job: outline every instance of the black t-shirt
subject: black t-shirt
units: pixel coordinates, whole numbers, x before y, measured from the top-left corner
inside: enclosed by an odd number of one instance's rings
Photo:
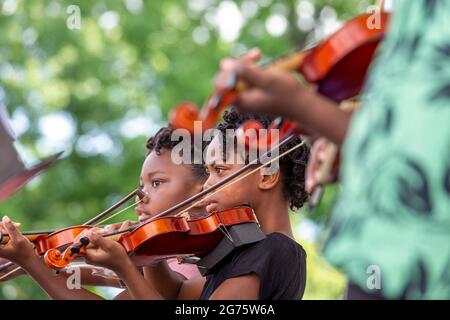
[[[209,299],[213,292],[227,279],[254,273],[258,275],[260,279],[260,300],[286,300],[301,299],[304,292],[306,281],[306,253],[302,246],[290,238],[280,233],[271,233],[263,240],[254,244],[240,248],[223,262],[219,269],[213,274],[208,276],[200,297],[201,300]]]

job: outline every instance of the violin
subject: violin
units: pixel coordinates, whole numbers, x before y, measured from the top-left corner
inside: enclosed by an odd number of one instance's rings
[[[337,102],[353,97],[359,93],[363,85],[365,77],[376,50],[385,33],[389,19],[389,13],[380,12],[380,28],[369,28],[367,22],[371,14],[363,14],[348,21],[337,31],[315,47],[287,55],[263,66],[267,69],[280,69],[288,71],[297,71],[310,83],[315,84],[319,93]],[[209,129],[219,121],[221,113],[227,106],[234,102],[239,92],[245,89],[247,85],[235,75],[231,75],[225,91],[213,93],[207,101],[204,108],[200,111],[191,103],[185,103],[176,107],[170,114],[170,123],[175,128],[184,128],[193,133],[195,121],[201,121],[203,130]],[[281,118],[277,118],[268,129],[280,129],[280,139],[290,134],[305,134],[306,132],[292,123]],[[262,127],[256,121],[250,121],[242,126],[242,132],[252,129],[258,130]],[[265,146],[275,143],[276,139],[269,141],[266,136],[266,141],[258,142]]]
[[[140,189],[136,189],[128,195],[112,206],[80,226],[74,226],[54,231],[34,231],[22,233],[28,240],[34,244],[36,253],[37,255],[41,256],[51,249],[63,249],[72,244],[76,237],[86,230],[94,227],[91,225],[98,221],[137,195],[141,200],[146,196]],[[0,232],[0,244],[3,245],[8,243],[10,239],[10,235]],[[0,273],[13,265],[11,261],[0,266]]]
[[[344,24],[340,29],[304,56],[296,71],[302,74],[307,82],[316,84],[319,93],[336,102],[340,102],[358,95],[362,87],[370,64],[379,44],[384,37],[390,16],[387,12],[380,12],[380,28],[369,28],[367,22],[370,17],[370,14],[364,14],[352,19]],[[278,127],[280,138],[289,134],[308,134],[293,123],[279,117],[268,127],[273,129]],[[253,120],[243,124],[243,132],[251,129],[258,130],[262,126]],[[274,143],[266,137],[261,141],[257,141],[255,148],[259,148],[263,145]],[[239,85],[235,83],[235,88]]]
[[[226,233],[226,229],[232,226],[245,223],[258,223],[257,219],[252,208],[248,206],[242,206],[219,212],[214,212],[204,217],[196,219],[188,219],[184,217],[163,217],[153,218],[130,231],[120,231],[104,235],[105,238],[119,242],[137,266],[147,265],[172,256],[191,255],[198,257],[202,257],[216,247]],[[86,248],[89,244],[89,238],[81,237],[79,242],[70,246],[63,252],[55,248],[48,251],[44,257],[45,263],[50,267],[56,270],[64,268],[80,255],[84,254]]]

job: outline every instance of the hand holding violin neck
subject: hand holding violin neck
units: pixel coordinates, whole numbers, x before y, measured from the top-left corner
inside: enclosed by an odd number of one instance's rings
[[[81,237],[78,243],[70,246],[62,253],[57,249],[54,248],[47,251],[44,256],[44,260],[47,265],[51,268],[57,270],[62,269],[68,265],[77,257],[81,255],[85,254],[85,249],[90,242],[89,237]]]
[[[85,236],[83,237],[81,237],[78,244],[73,245],[69,247],[70,251],[69,255],[72,256],[76,254],[80,254],[81,250],[86,247],[90,242],[89,238]]]

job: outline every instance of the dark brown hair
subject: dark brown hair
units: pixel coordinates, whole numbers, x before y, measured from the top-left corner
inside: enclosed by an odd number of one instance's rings
[[[161,150],[166,150],[170,151],[183,140],[181,138],[177,141],[173,141],[171,138],[173,131],[172,127],[168,126],[162,128],[153,136],[149,138],[146,144],[147,150],[147,155],[154,151],[158,156],[161,152]],[[190,164],[195,178],[204,180],[208,177],[203,164]],[[193,157],[196,152],[202,152],[205,145],[197,146],[193,141],[191,144],[191,153]]]
[[[305,189],[305,174],[309,153],[309,146],[304,145],[280,158],[280,167],[283,186],[283,192],[290,205],[291,210],[295,210],[301,208],[308,198],[308,195]],[[248,120],[252,119],[260,121],[266,129],[267,129],[274,118],[261,115],[244,114],[233,110],[225,112],[222,122],[216,127],[222,134],[223,139],[222,143],[225,143],[227,133],[226,130],[231,129],[235,130],[239,128],[241,124]],[[297,137],[280,148],[279,152],[280,154],[288,150],[303,141],[300,137]],[[225,147],[223,152],[226,152]]]

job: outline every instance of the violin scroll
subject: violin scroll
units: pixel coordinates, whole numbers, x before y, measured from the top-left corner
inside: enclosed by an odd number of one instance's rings
[[[219,120],[224,110],[232,100],[223,100],[219,106],[216,101],[217,96],[213,95],[208,100],[204,108],[200,109],[195,104],[188,102],[182,103],[176,106],[170,113],[169,118],[169,122],[172,127],[176,129],[186,129],[193,135],[195,131],[197,121],[201,123],[200,132],[203,132],[215,126]]]
[[[200,116],[200,111],[198,107],[194,104],[189,102],[185,102],[177,105],[170,113],[169,118],[169,123],[176,129],[184,128],[188,130],[192,135],[194,132],[195,126],[194,128],[195,121],[201,121]]]
[[[268,128],[265,128],[263,124],[257,120],[249,120],[243,123],[236,132],[237,142],[245,145],[246,149],[268,150],[274,145],[281,143],[279,142],[292,134],[301,135],[306,133],[292,122],[286,120],[281,117],[277,117],[269,126]]]
[[[47,251],[44,256],[44,260],[47,265],[51,268],[56,270],[60,270],[70,264],[74,259],[80,255],[84,255],[86,251],[86,247],[90,242],[89,237],[81,237],[78,244],[71,245],[65,250],[61,253],[58,249],[54,248]]]

